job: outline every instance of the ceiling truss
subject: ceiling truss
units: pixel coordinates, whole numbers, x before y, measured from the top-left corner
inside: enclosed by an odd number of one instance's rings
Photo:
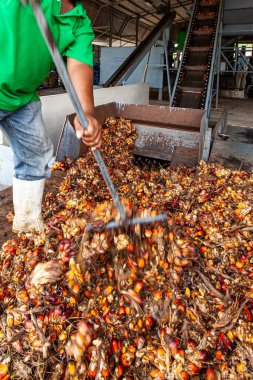
[[[93,0],[85,3],[85,5],[87,12],[91,19],[93,28],[96,36],[95,42],[99,42],[106,45],[113,46],[126,45],[124,44],[136,45],[141,42],[160,20],[163,14],[159,14],[162,6],[168,7],[167,0]],[[170,0],[170,9],[176,12],[175,23],[185,23],[189,20],[190,10],[193,4],[193,0]]]

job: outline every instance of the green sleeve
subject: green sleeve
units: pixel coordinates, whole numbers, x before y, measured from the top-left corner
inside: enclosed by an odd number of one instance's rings
[[[92,42],[94,38],[94,34],[91,26],[91,22],[87,15],[85,10],[83,10],[83,15],[79,17],[75,26],[73,30],[74,41],[70,45],[64,53],[64,57],[65,56],[75,59],[92,67],[93,67],[93,53]]]

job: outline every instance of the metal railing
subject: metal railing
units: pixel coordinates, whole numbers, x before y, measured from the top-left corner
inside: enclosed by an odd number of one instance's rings
[[[221,38],[222,29],[223,11],[223,0],[220,1],[216,32],[213,50],[213,54],[210,68],[209,81],[206,95],[205,108],[207,111],[207,118],[209,119],[211,111],[211,105],[213,94],[214,79],[216,72],[217,65],[219,64],[219,56],[220,58],[219,50],[219,46]]]
[[[232,73],[234,74],[238,72],[241,72],[243,70],[238,70],[238,61],[240,57],[243,57],[242,48],[240,47],[221,47],[220,52],[220,56],[221,64],[225,62],[226,65],[225,69],[219,68],[220,73]],[[252,56],[252,48],[246,48],[245,51],[245,55],[248,57]],[[248,62],[248,73],[253,73],[253,67],[252,63]],[[248,54],[246,53],[250,53],[250,55]]]

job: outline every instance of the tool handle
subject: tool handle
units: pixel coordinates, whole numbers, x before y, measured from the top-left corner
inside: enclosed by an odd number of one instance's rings
[[[120,217],[123,222],[126,220],[126,216],[125,212],[122,207],[122,205],[119,198],[117,194],[113,183],[110,177],[102,156],[99,150],[95,148],[91,148],[93,153],[94,157],[95,158],[105,182],[110,193],[114,203],[120,215]]]
[[[60,75],[64,85],[69,95],[75,110],[80,122],[84,129],[88,129],[88,121],[77,95],[70,78],[64,62],[58,49],[51,32],[48,26],[47,21],[43,12],[40,5],[40,0],[30,0],[33,11],[39,27],[53,59],[56,67]],[[109,190],[114,203],[121,217],[122,221],[126,220],[126,216],[121,204],[113,183],[110,177],[107,169],[101,154],[97,149],[93,148],[92,151],[95,158],[102,174],[106,184]]]
[[[43,12],[40,4],[40,0],[30,0],[31,5],[33,9],[35,17],[40,28],[42,34],[49,50],[54,61],[57,69],[59,73],[64,84],[65,88],[69,95],[81,125],[84,129],[88,129],[88,121],[77,95],[70,78],[64,62],[48,26],[47,21]]]

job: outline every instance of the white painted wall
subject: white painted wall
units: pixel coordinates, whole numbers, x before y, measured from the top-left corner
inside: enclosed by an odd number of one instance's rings
[[[66,94],[58,94],[60,95],[45,96],[41,97],[43,117],[49,134],[56,148],[59,138],[66,116],[74,112],[74,110],[68,95]],[[138,84],[107,88],[94,89],[94,101],[96,106],[112,102],[131,104],[142,104],[147,105],[149,102],[149,85],[145,83],[143,84]],[[11,150],[3,139],[1,132],[0,133],[0,185],[2,184],[10,186],[12,184],[13,170],[13,156]]]
[[[66,115],[73,114],[74,110],[68,94],[58,94],[60,95],[46,96],[41,97],[43,117],[47,127],[50,136],[56,148],[60,135],[61,130],[65,120]],[[129,85],[116,87],[95,89],[94,92],[94,102],[96,106],[112,102],[120,102],[128,104],[149,104],[149,84],[137,84],[135,85]]]

